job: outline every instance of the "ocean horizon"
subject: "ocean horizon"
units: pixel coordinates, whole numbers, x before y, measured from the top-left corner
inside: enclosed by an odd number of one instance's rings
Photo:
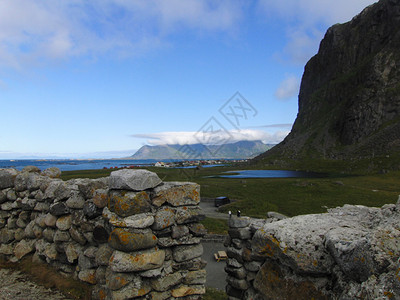
[[[25,166],[34,166],[38,167],[42,171],[48,168],[52,167],[56,167],[63,171],[86,170],[100,169],[107,168],[117,168],[133,166],[147,166],[152,165],[158,161],[152,159],[144,160],[122,159],[11,159],[9,160],[0,160],[0,168],[13,168],[18,170],[22,170]]]

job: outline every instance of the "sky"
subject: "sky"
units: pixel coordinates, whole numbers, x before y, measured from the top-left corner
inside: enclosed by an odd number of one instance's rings
[[[318,50],[319,44],[327,29],[334,24],[347,22],[364,8],[377,1],[371,0],[101,0],[96,1],[74,0],[0,0],[0,159],[28,157],[90,157],[97,158],[122,157],[131,155],[143,145],[209,143],[227,143],[242,140],[261,140],[266,143],[279,143],[289,132],[297,114],[300,83],[305,64]]]

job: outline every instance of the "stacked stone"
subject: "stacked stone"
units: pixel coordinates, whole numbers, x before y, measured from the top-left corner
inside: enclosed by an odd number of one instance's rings
[[[11,261],[18,261],[30,253],[35,261],[47,263],[55,267],[63,274],[93,285],[93,297],[99,299],[200,299],[205,292],[205,263],[201,258],[203,249],[199,241],[205,233],[205,227],[198,223],[203,218],[198,207],[200,198],[198,185],[193,183],[162,183],[155,173],[144,170],[123,170],[112,172],[110,177],[98,179],[74,179],[65,182],[58,178],[62,172],[55,168],[48,169],[42,172],[36,167],[27,167],[21,172],[11,169],[0,169],[0,255]]]
[[[252,299],[253,291],[251,287],[257,273],[262,263],[258,261],[254,261],[251,256],[251,240],[256,230],[264,224],[265,220],[258,220],[247,217],[240,217],[232,216],[229,220],[229,235],[225,242],[228,257],[225,269],[227,276],[227,282],[226,291],[230,300],[243,299]]]
[[[276,213],[269,213],[267,220],[233,217],[230,221],[229,237],[226,242],[228,258],[225,270],[228,274],[227,294],[231,300],[244,299],[399,299],[400,293],[400,197],[397,204],[387,204],[380,208],[351,205],[330,209],[324,214],[305,215],[287,218]]]
[[[17,261],[29,254],[33,253],[33,260],[45,262],[57,268],[62,273],[82,280],[92,284],[104,280],[104,266],[109,262],[96,257],[98,250],[107,246],[108,234],[107,225],[101,215],[103,207],[107,205],[108,193],[108,182],[106,178],[94,180],[84,179],[78,179],[65,182],[58,178],[62,172],[56,168],[51,168],[41,172],[37,167],[26,167],[20,172],[12,169],[0,170],[0,200],[1,204],[0,219],[1,230],[0,235],[0,254],[12,261]]]
[[[97,291],[98,298],[105,294],[111,299],[129,299],[133,298],[144,299],[201,299],[201,295],[205,293],[205,286],[206,274],[204,269],[205,263],[201,258],[203,250],[200,240],[205,233],[205,227],[197,222],[204,218],[200,213],[198,206],[200,200],[199,185],[192,183],[162,182],[155,173],[144,170],[138,170],[134,173],[130,170],[122,170],[110,173],[110,199],[108,207],[103,212],[103,216],[109,221],[112,230],[108,241],[113,250],[106,276],[106,284]]]

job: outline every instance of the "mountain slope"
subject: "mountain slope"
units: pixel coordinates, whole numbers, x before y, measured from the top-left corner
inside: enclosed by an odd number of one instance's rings
[[[274,146],[265,144],[260,141],[240,141],[235,143],[220,145],[210,145],[196,144],[181,146],[183,145],[168,145],[150,146],[146,145],[140,148],[135,154],[131,156],[134,159],[154,159],[158,160],[175,159],[238,159],[251,158],[264,152]]]
[[[365,9],[348,23],[335,25],[328,29],[317,53],[306,65],[301,84],[299,96],[299,111],[291,132],[284,141],[266,153],[256,159],[293,159],[300,160],[306,158],[347,159],[372,158],[378,156],[397,155],[400,147],[400,1],[390,0],[382,0]]]

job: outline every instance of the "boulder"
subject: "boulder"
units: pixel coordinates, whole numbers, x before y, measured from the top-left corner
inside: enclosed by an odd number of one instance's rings
[[[297,272],[318,275],[329,274],[334,262],[324,245],[325,234],[335,227],[353,227],[357,224],[349,220],[346,222],[327,214],[315,214],[313,215],[304,215],[271,223],[265,225],[254,234],[251,244],[252,252],[252,258],[256,260],[263,260],[267,258],[278,260],[283,264],[287,265]]]
[[[160,178],[156,175],[158,174],[145,170],[136,170],[124,169],[112,172],[111,172],[109,180],[110,189],[119,190],[144,191],[144,190],[156,187],[158,185],[162,182]]]

